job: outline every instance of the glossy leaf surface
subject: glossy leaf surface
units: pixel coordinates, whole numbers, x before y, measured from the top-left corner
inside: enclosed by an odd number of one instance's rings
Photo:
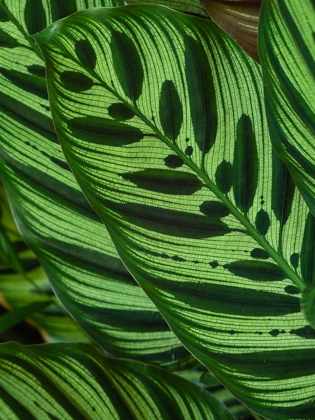
[[[41,420],[55,418],[67,420],[72,419],[76,420],[83,419],[95,420],[112,419],[160,419],[168,418],[185,419],[234,420],[227,409],[206,391],[191,383],[160,368],[138,362],[102,357],[91,345],[57,344],[24,347],[14,343],[0,345],[0,419],[36,419]]]
[[[9,196],[17,224],[25,241],[34,250],[47,274],[54,291],[64,306],[88,334],[111,354],[155,362],[178,368],[192,362],[192,358],[170,330],[156,308],[126,270],[121,262],[105,228],[84,197],[66,163],[53,128],[47,95],[44,63],[34,42],[24,32],[30,29],[24,19],[30,14],[16,2],[6,2],[7,7],[2,7],[8,19],[2,18],[0,28],[11,42],[0,47],[0,124],[2,129],[0,139],[0,174]],[[65,1],[52,2],[59,5],[59,14],[50,15],[53,9],[48,8],[47,2],[38,2],[37,14],[42,9],[43,24],[61,17],[65,7]],[[68,6],[78,7],[112,5],[112,2],[92,1],[88,2],[67,2]],[[81,58],[87,57],[93,61],[93,51],[89,56],[84,43],[77,45],[77,51]],[[64,84],[70,79],[65,76]],[[27,1],[25,7],[31,4]]]
[[[48,84],[54,121],[65,155],[85,194],[104,221],[125,264],[157,306],[181,341],[203,363],[242,401],[255,411],[273,420],[291,418],[307,419],[314,410],[314,364],[315,332],[308,324],[300,307],[300,293],[314,278],[313,256],[310,252],[314,220],[283,164],[272,151],[264,111],[261,69],[226,35],[212,22],[187,16],[154,6],[129,6],[117,10],[97,10],[79,13],[48,28],[35,37],[46,57]],[[63,81],[65,71],[90,79],[86,89],[79,91]],[[82,61],[75,48],[84,40],[88,52],[94,51],[95,61]]]
[[[315,22],[315,15],[314,2],[310,0],[278,0],[280,1],[266,0],[263,4],[259,34],[259,51],[263,72],[265,88],[266,107],[271,139],[275,150],[287,166],[296,184],[301,192],[313,214],[315,214],[315,78],[315,48],[314,44]]]

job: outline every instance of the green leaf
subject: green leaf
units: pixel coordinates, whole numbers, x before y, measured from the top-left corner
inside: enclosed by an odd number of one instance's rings
[[[11,419],[76,419],[166,419],[170,418],[185,419],[233,420],[233,417],[224,406],[215,399],[211,394],[195,385],[163,369],[139,362],[102,357],[91,345],[59,344],[24,347],[15,343],[0,345],[0,418],[4,420]]]
[[[0,48],[1,67],[6,70],[0,74],[0,124],[2,129],[0,139],[0,175],[8,193],[16,222],[26,243],[35,252],[47,274],[55,293],[65,308],[91,338],[105,348],[107,352],[118,357],[128,357],[161,364],[173,369],[186,368],[196,362],[171,331],[153,304],[127,271],[121,262],[109,236],[100,220],[92,210],[80,190],[65,160],[53,128],[44,77],[45,73],[44,62],[37,54],[38,50],[25,34],[26,28],[24,19],[25,13],[17,2],[6,1],[7,10],[11,20],[0,24],[19,44],[12,56],[12,48]],[[75,55],[93,70],[96,61],[94,50],[88,47],[87,40],[82,40],[75,45]],[[62,317],[56,324],[48,317],[37,317],[39,325],[50,330],[55,339],[64,338],[68,328],[73,328],[70,321],[60,333],[56,327],[64,322]],[[61,16],[66,7],[65,1],[52,2],[53,8],[48,8],[46,2],[42,2],[47,23]],[[74,79],[67,74],[62,80],[62,87],[76,89],[78,94],[86,92],[78,90],[78,81],[85,80],[85,88],[89,76],[80,79],[81,71]],[[114,2],[92,1],[85,3],[91,6],[113,5]],[[120,129],[123,123],[114,121],[112,125],[113,133]],[[71,4],[81,4],[76,8],[84,8],[81,2],[67,2],[68,12]],[[138,128],[133,137],[137,137]],[[87,123],[86,130],[91,129]]]
[[[35,312],[39,312],[52,303],[51,300],[47,300],[43,302],[34,302],[30,304],[21,307],[12,311],[10,311],[0,316],[0,334],[1,334],[17,324],[21,322],[26,318],[31,317]]]
[[[263,72],[265,91],[265,102],[271,139],[276,152],[288,168],[296,184],[314,215],[315,215],[315,145],[314,141],[315,127],[315,53],[314,43],[315,23],[314,1],[310,0],[278,0],[264,0],[261,15],[259,30],[259,51]]]
[[[271,419],[309,418],[314,411],[314,358],[315,332],[308,324],[300,307],[300,293],[314,277],[313,264],[305,271],[303,252],[312,242],[309,231],[313,218],[282,163],[273,152],[264,113],[262,77],[259,66],[213,23],[153,6],[83,11],[53,25],[35,37],[46,58],[48,84],[54,121],[66,157],[87,198],[103,219],[126,266],[157,306],[175,333],[196,358],[206,365],[231,392],[253,410]],[[134,45],[143,67],[141,95],[130,97],[115,70],[111,46],[113,30],[122,32]],[[183,121],[176,139],[160,114],[161,94],[165,81],[172,81],[183,110]],[[62,73],[69,70],[82,73],[95,81],[91,90],[77,93],[65,89],[59,81]],[[113,125],[107,109],[117,103],[129,109],[135,116],[125,122],[120,136],[107,142]],[[75,56],[75,44],[85,38],[97,54],[95,70],[88,68]],[[184,163],[180,167],[174,165],[172,179],[181,179],[181,186],[170,188],[169,156],[175,156]],[[125,141],[136,129],[142,132],[137,141]],[[99,122],[92,131],[96,116]],[[130,86],[140,80],[130,80]],[[99,133],[101,127],[104,141]]]

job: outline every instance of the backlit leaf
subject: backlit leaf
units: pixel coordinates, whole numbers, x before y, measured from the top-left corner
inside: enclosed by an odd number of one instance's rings
[[[27,4],[6,0],[3,9],[10,18],[9,22],[0,23],[0,27],[20,42],[12,54],[12,48],[0,48],[1,68],[6,70],[0,73],[0,174],[9,196],[17,224],[26,243],[33,249],[46,272],[54,291],[66,309],[90,337],[115,356],[134,358],[163,364],[173,368],[185,368],[186,364],[196,363],[171,331],[155,307],[123,266],[105,228],[82,194],[65,160],[53,128],[45,83],[45,67],[39,52],[25,32],[30,24],[25,22],[26,11],[22,8]],[[103,1],[99,0],[67,2],[54,0],[53,2],[41,1],[45,14],[42,24],[51,22],[67,13],[90,6],[119,5],[118,1]],[[69,68],[60,81],[62,89],[69,89],[76,95],[89,92],[91,78],[85,70],[73,73]],[[129,128],[124,118],[110,118],[111,128],[107,138],[109,144],[113,143],[116,133],[125,128],[123,142],[132,143],[142,138],[142,132],[137,128]],[[85,38],[74,44],[74,55],[92,71],[97,65],[96,54]],[[95,117],[92,125],[89,120],[72,121],[72,130],[84,131],[88,137],[92,135],[97,144],[101,136],[91,134],[95,123],[102,133],[104,123],[102,119]],[[45,328],[54,328],[54,336],[58,332],[46,316],[37,322]],[[9,304],[15,305],[14,299],[7,298]],[[63,337],[68,327],[62,330]],[[127,115],[120,109],[119,114]]]
[[[306,279],[302,253],[312,242],[309,230],[313,220],[303,199],[292,183],[287,171],[272,149],[264,112],[262,75],[258,65],[212,22],[177,13],[162,7],[128,7],[81,12],[53,25],[35,37],[46,58],[48,83],[55,126],[68,161],[85,194],[104,221],[126,266],[155,303],[183,344],[226,385],[236,397],[253,410],[272,420],[293,418],[308,419],[315,410],[314,365],[315,331],[309,326],[300,307],[300,295],[314,274],[312,263]],[[117,31],[124,34],[137,52],[137,67],[141,61],[143,72],[134,73],[129,85],[138,87],[137,95],[123,87],[112,56],[111,42]],[[161,94],[166,81],[171,81],[181,105],[183,120],[176,139],[171,129],[165,130],[165,118],[160,106]],[[66,89],[59,83],[63,71],[85,72],[95,82],[90,90],[76,93]],[[120,129],[121,136],[109,143],[107,139],[112,129],[108,108],[120,102],[134,114]],[[96,65],[93,71],[75,58],[75,44],[84,38],[89,41],[96,54]],[[104,133],[104,142],[79,128],[92,125],[96,115]],[[125,142],[135,130],[142,132],[137,141]],[[169,156],[178,156],[178,163],[170,167]],[[180,178],[180,189],[174,181],[172,191],[169,183]]]
[[[41,420],[50,419],[76,420],[133,419],[185,419],[234,420],[229,411],[208,392],[192,383],[158,367],[138,362],[104,357],[88,344],[55,344],[24,347],[15,343],[0,344],[0,420],[31,419]]]

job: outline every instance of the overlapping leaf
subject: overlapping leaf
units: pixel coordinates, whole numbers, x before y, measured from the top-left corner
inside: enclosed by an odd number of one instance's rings
[[[102,357],[91,345],[57,344],[25,347],[11,343],[0,345],[0,420],[15,419],[36,419],[40,420],[51,419],[97,420],[112,419],[165,419],[170,418],[185,419],[234,420],[227,409],[206,391],[191,383],[160,368],[138,362]]]
[[[314,2],[310,0],[265,0],[263,4],[259,34],[259,51],[263,72],[265,88],[266,107],[271,139],[275,150],[287,166],[290,172],[313,214],[315,214],[315,77],[315,49],[314,44],[315,22],[315,15]]]
[[[257,40],[259,17],[261,5],[261,0],[203,0],[203,3],[210,16],[218,25],[222,29],[229,35],[252,57],[257,61],[259,61]]]
[[[1,42],[0,55],[1,66],[0,75],[0,173],[8,193],[17,223],[24,239],[36,253],[49,278],[55,293],[65,307],[87,333],[111,354],[155,362],[178,368],[193,360],[170,330],[157,310],[123,266],[103,225],[87,203],[65,161],[54,130],[50,114],[46,88],[44,63],[33,41],[26,36],[26,30],[31,32],[75,9],[90,6],[112,5],[117,3],[100,1],[78,2],[69,1],[35,2],[38,6],[31,17],[29,11],[35,3],[28,0],[24,4],[11,1],[2,2],[0,29]],[[77,47],[81,55],[85,55],[84,42]]]
[[[283,164],[272,151],[264,111],[261,69],[227,36],[211,22],[187,16],[156,6],[134,7],[83,12],[53,25],[35,37],[46,57],[48,84],[55,125],[68,161],[88,199],[103,219],[125,264],[154,302],[182,342],[201,361],[241,400],[254,410],[271,419],[309,419],[315,409],[314,364],[315,332],[308,324],[300,308],[300,292],[314,279],[314,258],[312,251],[314,220]],[[84,41],[85,55],[78,48]]]
[[[84,342],[89,341],[86,336],[60,305],[54,297],[51,287],[45,274],[32,251],[27,248],[19,235],[10,210],[6,195],[2,186],[0,184],[0,226],[6,237],[13,255],[13,263],[0,259],[0,304],[9,310],[16,311],[17,315],[22,316],[21,309],[27,305],[30,309],[32,304],[39,306],[36,313],[23,312],[36,327],[46,341],[58,342],[59,341]],[[46,306],[44,310],[39,312],[40,306],[44,304],[48,299],[52,305]]]

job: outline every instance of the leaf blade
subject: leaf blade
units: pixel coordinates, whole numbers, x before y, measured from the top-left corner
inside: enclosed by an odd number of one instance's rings
[[[310,375],[302,367],[304,359],[312,359],[314,334],[306,322],[300,307],[299,292],[305,288],[306,282],[291,256],[301,252],[301,240],[309,212],[297,190],[286,189],[287,176],[281,161],[272,153],[264,111],[260,69],[226,36],[211,23],[159,8],[141,6],[113,11],[90,11],[91,20],[81,13],[46,30],[36,37],[47,59],[49,91],[55,95],[52,104],[54,122],[67,158],[84,192],[105,223],[126,266],[145,290],[186,347],[214,373],[241,400],[254,410],[268,417],[283,419],[295,412],[306,419],[312,409],[314,391],[310,382],[305,383],[305,389],[292,402],[289,389],[296,378]],[[105,111],[111,103],[119,101],[132,110],[134,117],[127,121],[147,135],[132,144],[111,146],[99,143],[96,151],[93,141],[76,132],[77,138],[65,129],[72,118],[86,115],[84,111],[74,112],[64,119],[63,106],[73,110],[78,99],[69,92],[59,88],[58,80],[65,67],[80,69],[80,63],[73,59],[71,47],[65,41],[68,23],[71,28],[78,26],[94,45],[94,34],[104,33],[104,38],[96,38],[102,46],[98,59],[99,67],[89,74],[95,81],[91,90],[103,99]],[[125,31],[134,42],[143,63],[148,63],[147,55],[159,57],[160,68],[147,64],[142,93],[134,104],[121,93],[111,62],[111,53],[108,42],[112,27],[125,27]],[[189,81],[180,75],[185,74],[187,39],[193,31],[196,58],[206,57],[205,67],[211,67],[217,108],[218,130],[212,147],[207,147],[208,137],[199,135],[193,123],[194,111],[202,101],[210,103],[214,96],[211,89],[194,93],[207,99],[189,101]],[[171,152],[184,163],[173,168],[197,176],[203,187],[192,194],[173,194],[171,202],[167,194],[142,188],[123,179],[122,174],[148,169],[163,170]],[[166,137],[159,117],[160,91],[165,80],[173,80],[184,110],[183,130],[176,140]],[[242,143],[235,154],[237,133],[243,142],[248,137],[253,141],[252,130],[257,137],[247,182],[253,181],[249,197],[244,202],[235,197],[232,178],[222,183],[222,172],[234,170],[236,156],[246,160],[252,155],[242,156],[248,150]],[[275,206],[272,173],[277,167],[277,188],[284,190],[284,200]],[[274,381],[286,384],[279,399],[275,395]],[[286,370],[284,365],[278,366],[280,359],[290,364],[298,356],[297,367]],[[88,105],[89,116],[99,111],[92,99]],[[197,63],[190,63],[196,77],[203,77]],[[252,124],[243,124],[238,130],[238,123],[245,114]],[[242,264],[242,275],[236,274],[235,262]],[[151,32],[157,28],[160,34],[158,44]],[[72,32],[73,40],[80,39],[81,34]],[[58,60],[58,51],[63,51],[63,61]],[[249,264],[254,271],[246,275]],[[263,267],[261,272],[255,272],[258,266]],[[182,46],[174,50],[174,44]]]

